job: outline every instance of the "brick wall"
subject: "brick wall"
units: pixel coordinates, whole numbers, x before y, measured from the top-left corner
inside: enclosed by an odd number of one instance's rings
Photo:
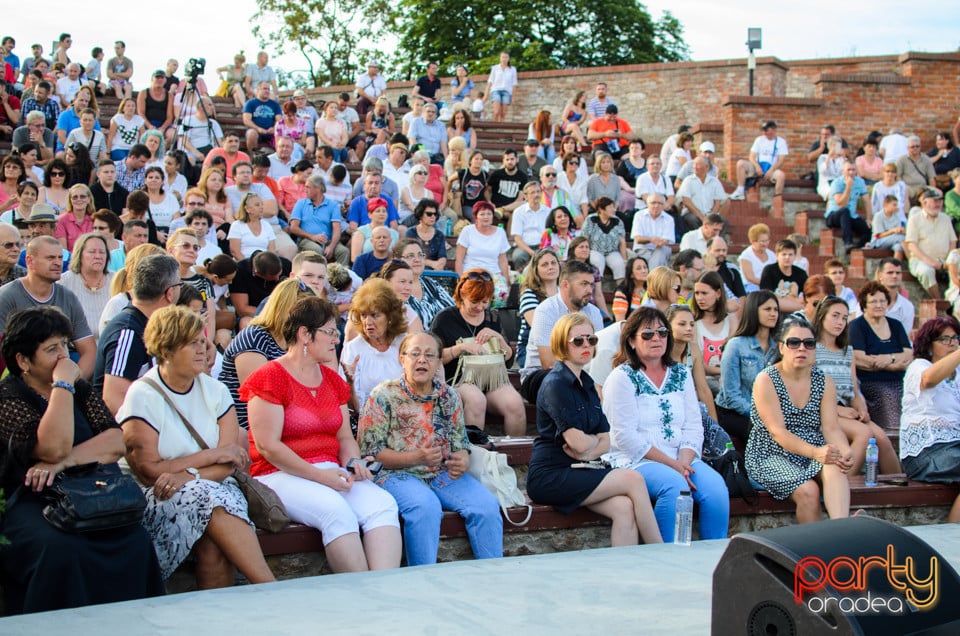
[[[908,53],[898,55],[814,60],[783,61],[770,57],[758,58],[755,79],[755,98],[748,97],[748,77],[745,59],[642,65],[520,73],[520,87],[508,114],[513,121],[530,122],[540,107],[549,109],[558,117],[566,101],[580,89],[592,96],[596,81],[607,81],[609,95],[619,103],[621,116],[648,142],[661,142],[682,123],[705,126],[698,139],[709,139],[718,145],[718,158],[730,173],[737,158],[745,157],[762,121],[776,120],[793,153],[787,163],[788,174],[795,177],[811,168],[801,157],[824,123],[832,123],[852,145],[858,145],[870,130],[888,131],[893,125],[920,135],[926,148],[932,147],[935,131],[950,128],[956,120],[960,101],[960,53]],[[387,89],[391,101],[412,91],[412,82],[390,82]],[[330,99],[343,90],[352,91],[352,87],[333,87],[311,90],[311,98]],[[484,90],[486,75],[475,75],[473,80]]]

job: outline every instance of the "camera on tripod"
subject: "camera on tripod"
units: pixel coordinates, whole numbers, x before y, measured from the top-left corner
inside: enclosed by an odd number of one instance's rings
[[[187,62],[184,70],[187,80],[190,84],[195,85],[200,75],[204,74],[206,62],[205,58],[190,58]]]

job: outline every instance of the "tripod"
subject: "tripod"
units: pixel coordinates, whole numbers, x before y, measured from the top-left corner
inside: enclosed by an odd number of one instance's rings
[[[185,140],[190,129],[206,127],[212,147],[220,147],[220,141],[214,133],[212,119],[197,91],[197,77],[193,76],[187,79],[184,87],[181,92],[181,104],[179,114],[174,124],[174,128],[177,132],[171,150],[183,152],[186,157]],[[197,127],[184,124],[184,114],[192,100],[196,106],[197,112],[203,112],[206,122],[205,126]],[[193,165],[193,161],[187,156],[188,161]]]

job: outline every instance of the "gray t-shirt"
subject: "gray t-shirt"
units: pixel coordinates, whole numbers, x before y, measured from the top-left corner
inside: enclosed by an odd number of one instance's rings
[[[26,290],[20,280],[16,280],[0,288],[0,332],[4,331],[8,315],[18,310],[41,306],[55,306],[62,310],[73,326],[73,340],[78,341],[92,336],[80,302],[73,293],[57,283],[53,284],[53,291],[50,298],[42,301],[35,298]]]

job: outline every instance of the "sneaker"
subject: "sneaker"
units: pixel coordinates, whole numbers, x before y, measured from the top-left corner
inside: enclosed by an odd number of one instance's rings
[[[745,200],[745,194],[743,189],[738,187],[729,197],[732,200]]]

